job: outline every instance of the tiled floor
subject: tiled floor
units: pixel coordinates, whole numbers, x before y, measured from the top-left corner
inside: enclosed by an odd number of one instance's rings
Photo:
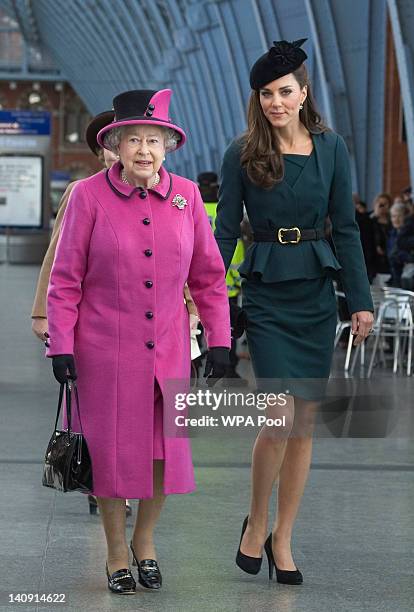
[[[290,587],[268,582],[266,561],[259,576],[244,575],[234,564],[242,520],[248,508],[251,436],[231,438],[225,440],[198,438],[193,441],[198,489],[193,495],[169,497],[162,515],[157,533],[158,556],[164,579],[161,592],[138,592],[132,597],[116,597],[107,590],[104,572],[105,544],[99,517],[89,515],[85,498],[79,494],[59,494],[41,487],[42,456],[53,425],[57,387],[40,343],[31,335],[29,313],[38,268],[29,266],[4,266],[0,267],[0,304],[2,315],[0,363],[0,565],[1,569],[0,610],[89,610],[93,611],[136,610],[179,612],[242,611],[276,610],[282,612],[408,611],[413,609],[412,551],[414,547],[413,491],[414,445],[412,440],[413,416],[413,379],[388,380],[395,388],[390,396],[399,408],[398,425],[388,438],[345,438],[319,437],[315,439],[312,469],[295,529],[294,544],[295,561],[304,573],[305,583],[299,587]],[[9,604],[9,593],[65,593],[67,604]],[[242,362],[242,371],[250,377],[248,362]],[[376,371],[374,380],[383,383],[384,375]],[[132,528],[132,519],[128,519],[128,530]]]

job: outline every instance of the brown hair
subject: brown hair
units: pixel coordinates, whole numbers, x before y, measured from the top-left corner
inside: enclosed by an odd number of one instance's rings
[[[385,192],[377,194],[377,195],[374,200],[374,207],[380,199],[384,199],[387,201],[389,208],[391,207],[393,202],[392,199],[391,195],[388,193]]]
[[[276,133],[262,111],[259,91],[253,91],[250,97],[248,108],[248,128],[242,137],[241,164],[246,168],[248,176],[252,183],[264,189],[270,189],[284,178],[284,170],[283,159]],[[299,68],[292,72],[301,89],[307,85],[307,95],[300,113],[300,121],[312,134],[320,133],[329,129],[323,124],[321,117],[316,108],[306,68],[303,63]]]

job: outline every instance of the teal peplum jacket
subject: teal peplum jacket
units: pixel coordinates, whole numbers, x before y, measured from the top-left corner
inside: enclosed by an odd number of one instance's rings
[[[264,284],[297,279],[312,279],[339,273],[350,313],[366,310],[373,311],[373,306],[352,196],[352,188],[348,153],[343,138],[330,130],[319,134],[312,134],[313,150],[292,185],[283,180],[268,191],[253,185],[240,162],[240,140],[234,140],[225,151],[222,167],[215,235],[227,271],[239,237],[244,203],[253,231],[267,231],[282,227],[287,228],[296,226],[302,229],[318,228],[323,230],[328,214],[332,224],[332,236],[336,253],[336,257],[327,240],[305,241],[294,244],[281,244],[277,242],[256,242],[251,245],[239,270],[242,277],[260,279]]]

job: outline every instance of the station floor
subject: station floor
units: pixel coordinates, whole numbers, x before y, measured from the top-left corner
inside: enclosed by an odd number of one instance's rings
[[[105,611],[121,610],[181,612],[255,611],[302,612],[349,612],[354,611],[401,612],[413,609],[414,491],[414,445],[410,431],[413,425],[413,379],[402,378],[394,399],[404,413],[396,433],[386,438],[315,438],[311,472],[295,529],[293,546],[295,561],[304,574],[304,584],[298,587],[269,583],[265,558],[259,576],[248,576],[235,566],[234,559],[239,540],[242,520],[248,511],[251,437],[229,438],[224,441],[193,440],[193,450],[198,490],[190,495],[168,497],[157,531],[156,542],[164,583],[161,592],[139,592],[126,598],[111,594],[106,587],[104,537],[99,517],[89,515],[86,498],[78,493],[63,494],[41,487],[42,457],[53,426],[58,388],[52,375],[50,361],[45,359],[42,345],[30,332],[30,308],[38,272],[37,266],[0,266],[1,349],[0,354],[0,483],[0,610],[30,610]],[[10,593],[64,593],[65,603],[38,604],[10,603]],[[241,372],[251,377],[249,361],[242,361]],[[130,534],[134,516],[127,521]]]

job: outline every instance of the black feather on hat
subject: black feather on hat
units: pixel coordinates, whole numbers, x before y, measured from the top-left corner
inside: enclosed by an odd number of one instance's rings
[[[294,71],[307,59],[307,55],[300,47],[308,38],[304,38],[292,42],[284,41],[274,41],[272,46],[269,51],[260,57],[253,66],[250,73],[250,85],[253,90],[258,90],[265,85]]]

